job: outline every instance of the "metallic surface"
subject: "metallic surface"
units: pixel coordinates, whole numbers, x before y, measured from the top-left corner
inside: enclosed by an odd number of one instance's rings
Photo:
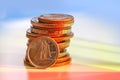
[[[38,38],[37,39],[30,43],[29,47],[28,45],[27,54],[29,62],[35,67],[38,68],[46,68],[54,64],[56,61],[58,57],[59,49],[56,42],[52,39],[48,37],[44,36]]]

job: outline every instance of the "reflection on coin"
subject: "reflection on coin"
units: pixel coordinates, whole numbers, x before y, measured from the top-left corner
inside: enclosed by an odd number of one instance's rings
[[[27,54],[29,62],[34,66],[34,67],[44,69],[42,68],[47,68],[54,64],[56,61],[58,57],[59,49],[57,44],[54,40],[50,38],[45,36],[42,36],[36,39],[30,43],[27,49]]]
[[[70,15],[66,14],[44,14],[40,16],[39,15],[38,19],[40,22],[51,23],[63,23],[64,24],[69,22],[70,24],[70,22],[73,23],[74,19],[74,17]]]

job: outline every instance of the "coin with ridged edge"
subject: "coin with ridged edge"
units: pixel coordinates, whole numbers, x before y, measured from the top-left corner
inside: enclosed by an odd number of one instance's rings
[[[49,67],[53,65],[56,61],[58,57],[59,51],[59,49],[57,43],[51,38],[46,36],[42,36],[40,37],[39,37],[30,43],[27,49],[27,53],[28,59],[31,65],[32,65],[37,68],[44,69]]]

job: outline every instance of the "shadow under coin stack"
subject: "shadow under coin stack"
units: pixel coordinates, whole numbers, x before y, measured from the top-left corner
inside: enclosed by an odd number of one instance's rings
[[[39,68],[44,69],[44,68],[60,66],[69,64],[71,61],[70,54],[68,53],[66,48],[69,47],[70,42],[70,38],[74,37],[73,36],[73,33],[71,31],[71,27],[74,22],[74,17],[70,15],[64,14],[44,14],[37,17],[31,19],[31,24],[32,24],[31,28],[27,30],[26,35],[26,36],[28,39],[27,47],[28,46],[26,53],[26,56],[24,62],[25,64]]]

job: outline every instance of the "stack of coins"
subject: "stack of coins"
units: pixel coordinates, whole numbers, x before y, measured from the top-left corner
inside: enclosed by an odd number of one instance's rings
[[[70,15],[64,14],[44,14],[37,17],[35,17],[31,19],[31,24],[33,24],[29,27],[31,28],[26,31],[26,36],[28,39],[28,41],[27,46],[28,46],[26,54],[25,61],[24,59],[25,64],[36,67],[37,68],[41,68],[41,69],[49,67],[60,66],[69,64],[71,61],[70,54],[68,53],[66,48],[69,47],[70,43],[70,38],[74,37],[73,36],[73,34],[71,30],[71,27],[74,22],[74,17]]]

